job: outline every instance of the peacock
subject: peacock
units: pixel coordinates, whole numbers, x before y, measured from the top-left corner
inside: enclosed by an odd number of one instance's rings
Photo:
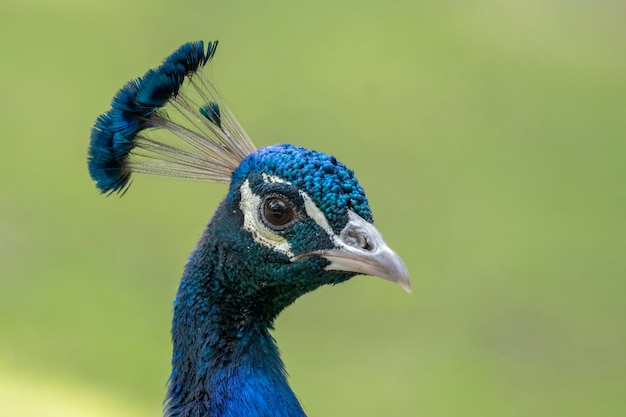
[[[228,192],[214,213],[186,264],[173,306],[172,335],[173,351],[164,414],[169,417],[286,417],[305,416],[303,409],[288,383],[285,368],[271,333],[274,321],[280,312],[301,296],[321,286],[338,284],[360,274],[376,276],[397,283],[410,293],[409,273],[401,258],[387,245],[374,225],[368,200],[353,171],[331,155],[284,143],[257,149],[209,79],[206,68],[214,56],[218,43],[197,41],[184,44],[165,59],[161,65],[130,81],[117,92],[108,111],[98,116],[92,129],[88,154],[88,170],[100,192],[108,195],[127,192],[133,172],[229,183]]]

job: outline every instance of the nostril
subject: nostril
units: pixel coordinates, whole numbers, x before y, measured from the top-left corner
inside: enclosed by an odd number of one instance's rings
[[[369,251],[373,249],[371,245],[365,235],[353,229],[348,229],[345,233],[343,237],[344,242],[349,245],[353,247],[363,249]]]

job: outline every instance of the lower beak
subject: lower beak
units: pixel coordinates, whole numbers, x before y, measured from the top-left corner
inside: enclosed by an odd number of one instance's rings
[[[300,259],[311,256],[320,256],[331,262],[325,269],[329,270],[344,271],[374,276],[397,283],[407,292],[411,293],[411,283],[407,267],[402,260],[384,241],[379,231],[370,223],[352,211],[349,211],[349,221],[339,235],[334,235],[335,249],[315,251],[296,256],[291,260],[294,262]]]

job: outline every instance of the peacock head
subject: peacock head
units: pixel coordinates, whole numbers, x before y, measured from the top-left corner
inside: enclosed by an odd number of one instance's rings
[[[236,252],[243,254],[238,265],[247,270],[245,276],[232,281],[238,292],[249,293],[257,299],[265,299],[258,292],[269,294],[272,299],[281,298],[288,304],[299,296],[322,285],[340,283],[358,274],[374,275],[398,283],[406,290],[411,291],[408,272],[400,257],[388,247],[372,222],[372,215],[367,198],[352,171],[333,156],[288,144],[280,144],[257,150],[248,156],[234,172],[224,209],[217,212],[212,225],[221,242],[226,242]]]

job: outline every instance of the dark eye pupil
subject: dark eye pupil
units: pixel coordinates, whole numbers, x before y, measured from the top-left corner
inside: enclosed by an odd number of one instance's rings
[[[282,226],[290,222],[293,218],[293,213],[292,209],[288,203],[281,199],[276,197],[273,197],[266,200],[264,208],[264,215],[266,219],[271,225],[278,226]]]

